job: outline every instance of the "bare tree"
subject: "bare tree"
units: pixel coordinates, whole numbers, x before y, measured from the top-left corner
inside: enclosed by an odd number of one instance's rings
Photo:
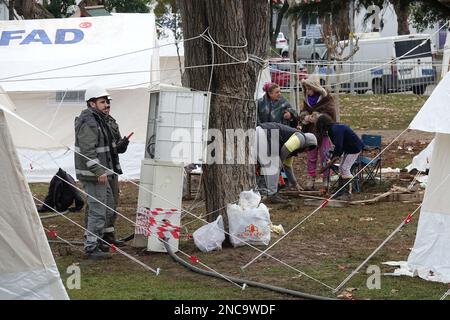
[[[19,15],[24,17],[22,18],[27,19],[41,19],[54,18],[54,16],[46,9],[40,4],[33,0],[15,0],[14,3],[14,7]]]
[[[245,131],[255,128],[256,120],[256,108],[253,99],[259,73],[263,66],[258,61],[267,57],[269,41],[269,3],[265,0],[177,0],[182,17],[183,32],[185,39],[185,70],[184,85],[199,90],[212,91],[210,110],[209,127],[219,130],[224,138],[216,136],[214,142],[218,144],[234,141],[235,137],[226,136],[226,129],[241,129]],[[203,174],[202,179],[206,197],[206,207],[208,211],[218,210],[207,218],[211,222],[220,214],[226,215],[226,204],[236,201],[240,192],[255,187],[255,169],[253,163],[238,164],[235,160],[244,155],[248,155],[249,145],[246,143],[245,147],[229,150],[227,164],[217,164],[203,165]],[[228,54],[216,46],[214,48],[214,58],[211,44],[203,39],[187,40],[202,34],[206,29],[211,36]],[[194,67],[204,65],[209,65],[213,62],[217,64],[233,63],[235,64],[210,67]],[[216,159],[221,152],[216,148],[207,156],[211,159],[215,155]],[[245,46],[238,48],[233,46]]]
[[[15,7],[15,0],[10,0],[8,4],[9,14],[9,20],[15,20],[14,5]]]
[[[284,0],[282,5],[280,8],[276,9],[277,13],[277,18],[275,24],[275,30],[273,27],[273,20],[272,22],[274,7],[276,6],[275,1],[271,0],[270,3],[270,24],[271,46],[275,48],[277,37],[280,31],[281,27],[282,20],[286,14],[289,8],[289,4],[288,0]],[[277,1],[280,2],[282,1]]]
[[[322,26],[321,32],[327,49],[327,70],[326,83],[330,83],[329,80],[330,67],[332,66],[332,61],[336,61],[336,68],[335,72],[336,76],[334,88],[334,93],[338,96],[340,89],[340,75],[342,72],[342,66],[343,62],[348,61],[359,49],[359,38],[355,36],[355,42],[353,48],[345,54],[350,44],[350,39],[342,40],[342,33],[339,25],[330,23],[330,20],[325,19]],[[337,119],[339,122],[340,114],[340,110],[339,99],[336,99],[336,113]]]

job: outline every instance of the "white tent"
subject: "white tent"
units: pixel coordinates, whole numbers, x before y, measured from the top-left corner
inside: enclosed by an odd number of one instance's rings
[[[418,171],[425,172],[428,168],[429,170],[434,144],[434,138],[428,145],[426,148],[421,151],[418,155],[414,156],[411,164],[406,167],[407,171],[412,171],[413,169],[417,169]]]
[[[28,185],[23,175],[5,118],[4,113],[0,109],[0,169],[2,173],[0,177],[0,250],[1,254],[0,265],[0,300],[9,299],[69,299],[61,280],[60,275],[50,249]],[[0,108],[8,108],[6,107],[0,102]]]
[[[414,246],[408,258],[407,265],[409,269],[422,278],[429,280],[450,283],[450,199],[448,195],[450,187],[450,71],[441,81],[411,123],[409,128],[423,131],[436,133],[430,166],[428,182],[421,210],[417,232]]]
[[[74,146],[74,119],[86,106],[84,99],[84,90],[91,85],[96,84],[105,87],[110,93],[113,100],[111,113],[118,121],[123,136],[134,131],[128,151],[121,158],[124,175],[131,178],[139,178],[140,162],[144,155],[144,146],[146,134],[149,99],[149,87],[159,84],[159,57],[156,38],[154,14],[116,14],[112,16],[59,19],[8,21],[0,21],[0,83],[16,106],[15,113],[36,127],[50,134],[55,140],[48,137],[22,122],[7,116],[14,143],[17,148],[22,166],[29,181],[49,181],[60,166],[74,175],[73,153],[64,146]]]
[[[159,37],[158,43],[159,47],[160,65],[160,77],[162,82],[166,84],[177,86],[182,86],[181,80],[180,65],[181,62],[181,67],[184,68],[184,46],[182,41],[178,43],[178,53],[175,43],[176,41],[172,31],[168,29],[164,29],[164,31]],[[203,41],[203,39],[193,40],[194,41]]]

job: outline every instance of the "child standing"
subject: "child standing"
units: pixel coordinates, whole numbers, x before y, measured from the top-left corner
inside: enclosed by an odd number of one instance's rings
[[[344,124],[337,123],[328,116],[324,114],[319,116],[316,125],[317,134],[322,137],[322,136],[327,135],[335,147],[332,153],[330,162],[341,157],[339,168],[339,180],[338,189],[339,189],[352,179],[351,168],[357,159],[363,148],[363,143],[351,128]],[[350,183],[336,195],[336,198],[340,198],[344,200],[350,200]]]

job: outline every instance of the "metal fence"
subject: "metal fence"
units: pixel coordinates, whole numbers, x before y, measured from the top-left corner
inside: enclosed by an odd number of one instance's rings
[[[300,80],[305,77],[318,79],[321,85],[334,92],[354,92],[361,93],[372,92],[376,94],[381,94],[395,92],[406,92],[410,91],[416,94],[423,94],[426,90],[427,86],[437,84],[439,77],[441,67],[441,63],[417,59],[415,62],[400,60],[394,62],[386,61],[349,61],[340,63],[332,61],[331,62],[322,60],[297,63],[297,78]],[[291,63],[284,61],[284,62],[269,63],[272,81],[279,84],[283,90],[288,90],[294,86],[294,81],[290,81],[295,74],[291,72]]]

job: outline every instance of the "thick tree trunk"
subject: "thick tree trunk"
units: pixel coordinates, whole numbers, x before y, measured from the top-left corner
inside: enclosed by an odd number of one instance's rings
[[[18,14],[24,17],[24,19],[41,19],[54,18],[54,16],[47,10],[41,5],[32,0],[15,0],[15,8]]]
[[[209,124],[210,134],[214,128],[222,133],[222,137],[216,135],[214,144],[225,146],[227,129],[241,129],[245,132],[249,129],[254,129],[256,124],[256,107],[254,102],[245,99],[253,99],[258,75],[262,66],[251,60],[245,62],[249,55],[265,59],[267,54],[269,34],[269,3],[264,0],[178,0],[182,19],[184,38],[188,39],[199,35],[207,28],[216,42],[226,46],[238,46],[247,43],[247,47],[241,48],[223,47],[231,55],[243,63],[221,66],[188,68],[196,66],[211,64],[213,60],[211,44],[202,38],[184,42],[186,68],[184,80],[184,85],[194,89],[212,92],[211,99]],[[255,175],[254,164],[250,164],[247,155],[245,164],[237,163],[238,154],[248,155],[249,145],[236,151],[229,162],[225,163],[224,157],[217,157],[220,153],[216,148],[215,153],[217,163],[203,165],[203,180],[206,199],[206,207],[209,212],[217,210],[214,214],[208,215],[208,221],[213,221],[220,213],[226,217],[226,205],[238,199],[240,192],[255,187]],[[237,63],[215,45],[214,50],[214,64]],[[209,153],[209,164],[215,154]],[[211,85],[209,79],[213,70],[213,75]]]
[[[411,0],[390,0],[394,7],[394,10],[397,16],[398,30],[398,35],[405,35],[410,34],[409,24],[408,20],[410,13],[410,6]]]

